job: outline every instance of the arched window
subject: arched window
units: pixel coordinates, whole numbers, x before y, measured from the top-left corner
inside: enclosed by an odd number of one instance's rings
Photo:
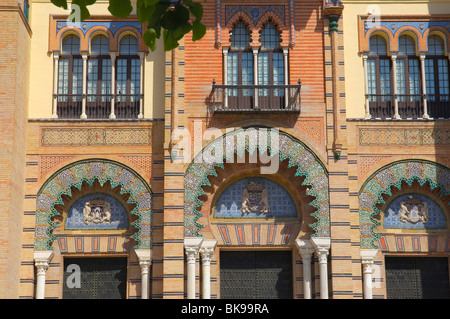
[[[283,53],[280,45],[281,39],[280,34],[275,25],[269,21],[263,28],[261,32],[261,47],[258,54],[258,85],[284,85],[285,70]],[[269,107],[273,108],[275,103],[279,107],[285,104],[279,104],[281,101],[276,97],[284,97],[284,89],[279,89],[275,88],[273,89],[263,89],[259,90],[259,96],[263,97],[267,97],[268,100],[260,97],[259,101],[262,108]]]
[[[238,86],[243,85],[254,85],[254,70],[252,50],[250,46],[250,32],[245,24],[240,20],[231,31],[231,45],[227,60],[227,81],[228,85],[234,85]],[[231,89],[229,93],[228,91],[230,107],[238,106],[245,108],[250,108],[253,100],[253,90],[247,89]]]
[[[88,118],[107,118],[109,115],[111,110],[110,106],[111,96],[111,60],[109,54],[109,41],[107,37],[103,35],[96,35],[91,42],[91,54],[89,57],[87,69],[87,109],[86,111]]]
[[[428,114],[432,117],[450,117],[450,110],[447,105],[448,104],[450,91],[449,86],[449,66],[448,59],[445,55],[445,48],[443,39],[437,35],[431,35],[428,39],[428,53],[425,62],[426,85],[426,89],[428,105]]]
[[[62,44],[61,56],[58,63],[58,87],[57,91],[58,95],[57,99],[58,103],[58,116],[61,118],[78,118],[81,113],[82,90],[83,80],[83,65],[80,50],[80,38],[73,34],[69,34],[63,39]]]
[[[397,63],[397,80],[396,78],[399,111],[400,117],[421,117],[423,114],[421,91],[421,84],[420,62],[416,53],[416,44],[414,39],[408,35],[399,36],[399,49]]]
[[[138,54],[138,43],[136,37],[132,35],[125,35],[121,40],[119,44],[119,55],[117,59],[116,82],[117,105],[115,111],[118,118],[136,118],[139,113],[140,89],[140,62]]]
[[[393,112],[391,85],[391,60],[387,55],[387,47],[385,39],[381,35],[376,35],[370,38],[369,47],[369,56],[367,62],[368,88],[368,93],[367,91],[369,102],[371,116],[384,118],[392,116]]]

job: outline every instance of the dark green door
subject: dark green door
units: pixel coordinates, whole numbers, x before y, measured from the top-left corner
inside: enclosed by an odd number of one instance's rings
[[[126,299],[127,266],[127,258],[64,258],[64,279],[63,298],[68,299]]]
[[[292,253],[289,251],[225,251],[220,253],[220,290],[222,299],[291,299],[293,295],[292,268]]]
[[[450,298],[449,276],[448,263],[448,258],[432,257],[386,257],[385,261],[386,273],[386,277],[387,299],[446,299]]]

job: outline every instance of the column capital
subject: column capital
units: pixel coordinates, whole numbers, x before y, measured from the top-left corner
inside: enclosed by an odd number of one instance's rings
[[[195,263],[195,259],[198,252],[204,239],[199,237],[189,237],[184,239],[184,246],[186,255],[188,259],[188,262],[193,260]]]
[[[295,243],[299,251],[299,253],[302,257],[309,257],[314,253],[315,249],[310,239],[296,239]]]
[[[199,249],[200,253],[202,257],[202,261],[205,262],[210,262],[214,251],[217,244],[217,241],[213,239],[206,239],[201,243],[201,247]]]
[[[148,274],[151,265],[152,257],[152,250],[148,249],[136,249],[135,252],[138,257],[139,260],[139,264],[141,268],[141,275]]]
[[[45,273],[49,265],[49,263],[53,256],[53,251],[35,251],[34,254],[34,260],[38,275],[42,274],[45,275]]]
[[[375,257],[378,251],[378,249],[364,249],[360,251],[361,258],[361,262],[363,266],[365,273],[366,271],[371,273],[372,271],[371,265],[372,265],[374,261],[374,257]]]
[[[317,253],[319,257],[319,262],[322,263],[326,263],[327,261],[326,259],[329,252],[329,250],[331,246],[331,239],[328,237],[314,237],[310,239],[312,243],[315,248]]]
[[[115,51],[110,51],[109,54],[111,58],[111,60],[115,60],[115,59],[117,56],[117,52]]]

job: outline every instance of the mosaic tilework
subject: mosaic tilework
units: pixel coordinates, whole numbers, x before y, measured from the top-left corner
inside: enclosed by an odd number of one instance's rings
[[[450,130],[446,129],[425,129],[397,128],[378,128],[374,129],[370,128],[359,128],[359,142],[360,146],[377,145],[413,146],[423,146],[446,145],[450,145]]]
[[[382,168],[373,174],[363,185],[359,194],[360,232],[361,248],[377,248],[377,243],[379,236],[374,230],[381,223],[372,217],[381,213],[376,206],[378,204],[384,204],[382,194],[392,195],[390,189],[392,185],[401,190],[401,184],[404,180],[410,187],[414,180],[418,180],[421,187],[428,181],[432,190],[437,187],[441,187],[441,197],[450,193],[449,187],[450,185],[450,170],[447,168],[436,163],[418,160],[405,161],[396,162]]]
[[[123,27],[130,26],[134,27],[142,33],[142,25],[137,21],[82,21],[79,29],[85,34],[92,28],[99,26],[103,26],[110,30],[114,35],[116,31]],[[73,22],[69,22],[66,20],[58,20],[57,25],[56,32],[59,32],[63,28],[69,25],[73,25]]]
[[[310,186],[308,194],[316,198],[309,204],[317,209],[312,215],[317,219],[316,223],[310,225],[315,231],[314,236],[329,237],[329,207],[328,174],[325,168],[308,148],[304,144],[283,132],[263,128],[251,127],[253,128],[236,130],[228,133],[222,137],[215,140],[205,147],[204,152],[209,153],[214,149],[223,149],[222,158],[216,158],[216,162],[208,163],[203,163],[199,160],[200,154],[195,158],[188,168],[185,175],[185,200],[184,209],[185,237],[201,236],[198,232],[205,226],[196,222],[201,216],[197,209],[204,204],[198,198],[205,194],[201,186],[210,185],[207,177],[217,175],[216,170],[217,166],[223,168],[227,153],[243,154],[257,148],[262,153],[267,151],[272,156],[278,154],[280,161],[288,160],[288,167],[298,167],[295,176],[305,176],[304,184]],[[257,132],[263,142],[256,145],[251,145],[251,135]],[[247,135],[243,143],[236,143]]]
[[[65,225],[65,229],[126,229],[128,225],[127,215],[125,210],[123,206],[116,200],[112,197],[104,194],[91,194],[86,196],[85,196],[79,200],[72,206],[68,212]],[[83,216],[83,210],[85,203],[89,201],[94,198],[101,198],[106,200],[110,204],[111,208],[111,219],[110,223],[98,223],[100,224],[91,223],[85,224]]]
[[[286,26],[285,9],[285,5],[225,5],[225,25],[232,17],[239,12],[245,13],[253,22],[255,26],[256,26],[261,18],[268,12],[272,12],[282,20]]]
[[[135,128],[131,129],[117,128],[44,128],[41,132],[41,146],[93,146],[100,145],[104,146],[115,145],[151,145],[151,129],[141,129]]]
[[[47,180],[37,195],[36,208],[35,250],[51,250],[50,244],[57,238],[52,234],[52,230],[57,226],[51,220],[52,216],[60,214],[53,207],[58,204],[63,204],[61,195],[66,195],[71,196],[71,188],[74,187],[81,189],[82,182],[86,182],[91,186],[96,179],[102,185],[108,180],[111,184],[112,189],[120,185],[121,189],[120,195],[126,193],[131,195],[127,203],[136,203],[136,207],[130,213],[138,216],[138,220],[133,225],[139,230],[134,234],[133,238],[137,243],[137,248],[151,248],[152,196],[151,190],[141,177],[119,163],[102,160],[87,160],[73,163],[63,168]]]
[[[387,208],[383,220],[383,228],[408,229],[446,229],[447,225],[445,216],[441,208],[433,201],[427,197],[419,194],[409,194],[400,196],[391,202]],[[421,220],[416,223],[402,222],[399,217],[400,209],[400,204],[408,198],[408,196],[412,196],[416,199],[420,199],[421,202],[426,202],[428,207],[428,221],[424,224]],[[413,216],[412,219],[415,220],[418,218],[415,216],[416,211],[414,209],[410,209],[410,211]]]
[[[276,183],[264,178],[245,178],[229,186],[221,195],[216,205],[214,217],[219,218],[253,218],[286,217],[295,217],[297,216],[295,205],[291,197],[286,190]],[[242,198],[243,192],[249,182],[264,184],[265,189],[268,191],[268,201],[270,208],[270,212],[266,214],[254,212],[247,214],[243,214],[241,210]]]
[[[391,30],[392,34],[395,34],[397,30],[403,27],[410,27],[414,29],[422,34],[431,27],[438,26],[450,30],[450,21],[413,21],[415,20],[409,21],[400,21],[384,19],[380,20],[381,21],[377,21],[377,25],[384,27],[387,29]],[[373,22],[364,22],[366,34],[371,28]]]

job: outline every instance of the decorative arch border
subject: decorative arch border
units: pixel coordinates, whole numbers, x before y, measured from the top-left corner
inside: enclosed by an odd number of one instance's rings
[[[280,46],[286,47],[290,45],[287,39],[289,39],[290,31],[283,18],[286,19],[284,13],[282,19],[279,15],[282,13],[276,13],[273,11],[267,11],[261,16],[260,16],[256,22],[248,15],[246,11],[239,8],[232,16],[227,18],[225,26],[230,32],[239,21],[243,21],[248,28],[250,32],[252,43],[251,41],[251,46],[255,47],[259,47],[261,45],[260,40],[260,33],[263,27],[270,21],[275,25],[280,34],[281,41]],[[231,45],[229,33],[227,33],[221,43],[226,46],[230,46]]]
[[[238,129],[224,134],[204,147],[201,153],[208,158],[213,158],[212,152],[220,147],[225,150],[230,146],[229,141],[234,140],[233,154],[243,157],[246,151],[251,154],[259,149],[261,155],[267,151],[272,156],[279,154],[279,161],[288,160],[288,167],[298,167],[295,176],[305,176],[303,184],[310,187],[306,194],[316,198],[308,204],[318,209],[312,214],[318,221],[310,226],[316,232],[311,236],[324,237],[330,237],[330,229],[329,179],[327,169],[310,148],[300,141],[287,133],[280,131],[275,132],[268,127],[248,127]],[[184,237],[203,237],[199,233],[204,226],[198,223],[198,219],[203,216],[197,209],[205,204],[198,198],[206,194],[202,187],[211,185],[208,180],[208,176],[217,176],[216,167],[224,168],[224,164],[228,151],[224,151],[222,161],[218,163],[210,161],[205,162],[198,159],[202,155],[197,155],[187,168],[184,178]],[[249,141],[251,136],[257,137],[259,133],[267,144],[259,143],[252,145]],[[236,143],[240,133],[245,135],[245,143]],[[273,143],[279,143],[277,148],[272,147]],[[268,145],[262,148],[261,145]]]
[[[72,196],[71,189],[73,186],[80,190],[83,182],[88,183],[91,187],[96,179],[101,185],[109,181],[112,188],[120,186],[120,195],[125,194],[131,195],[126,203],[137,205],[130,213],[139,217],[132,225],[137,228],[137,232],[133,235],[133,239],[138,243],[134,248],[149,249],[152,247],[151,229],[152,219],[152,204],[153,194],[147,183],[135,172],[130,168],[120,163],[103,159],[90,159],[74,162],[62,168],[49,177],[42,186],[37,194],[36,207],[36,218],[34,247],[36,251],[42,251],[53,250],[51,244],[57,237],[53,235],[52,231],[58,225],[51,220],[53,216],[59,215],[54,206],[63,204],[62,195]]]
[[[377,207],[378,204],[384,204],[385,202],[382,197],[383,194],[391,195],[391,186],[401,189],[402,182],[406,182],[410,187],[415,179],[422,186],[429,181],[431,190],[441,186],[441,197],[450,194],[450,169],[440,164],[434,162],[423,160],[403,160],[391,163],[381,168],[372,174],[361,187],[358,198],[359,206],[360,236],[361,249],[377,248],[376,242],[381,236],[375,232],[375,228],[382,224],[373,217],[382,213]]]
[[[273,15],[273,14],[269,12],[264,15],[264,17],[258,22],[257,26],[258,38],[258,43],[261,44],[261,37],[263,29],[269,24],[267,23],[272,23],[275,27],[280,37],[280,47],[285,47],[288,45],[284,39],[286,38],[284,33],[287,33],[281,28],[282,22],[278,17]]]
[[[390,52],[398,52],[398,37],[406,32],[415,35],[416,45],[418,52],[426,53],[428,50],[428,36],[433,32],[439,31],[444,40],[446,53],[450,51],[450,31],[447,26],[450,24],[450,16],[434,17],[414,17],[382,16],[379,21],[375,21],[374,18],[366,15],[358,15],[359,23],[359,51],[363,53],[365,52],[369,52],[369,43],[370,37],[380,31],[384,32],[390,40],[388,44]],[[367,23],[373,23],[373,26],[367,25]]]
[[[148,48],[147,47],[142,39],[142,31],[144,26],[139,23],[139,21],[130,19],[111,19],[111,17],[101,16],[86,20],[80,23],[80,26],[70,24],[67,20],[68,16],[52,15],[50,19],[49,52],[60,51],[61,49],[61,41],[67,31],[75,32],[80,37],[80,51],[89,51],[92,35],[102,31],[108,37],[110,44],[110,51],[117,51],[119,42],[120,34],[124,32],[129,32],[134,34],[138,41],[138,51],[147,52]]]

